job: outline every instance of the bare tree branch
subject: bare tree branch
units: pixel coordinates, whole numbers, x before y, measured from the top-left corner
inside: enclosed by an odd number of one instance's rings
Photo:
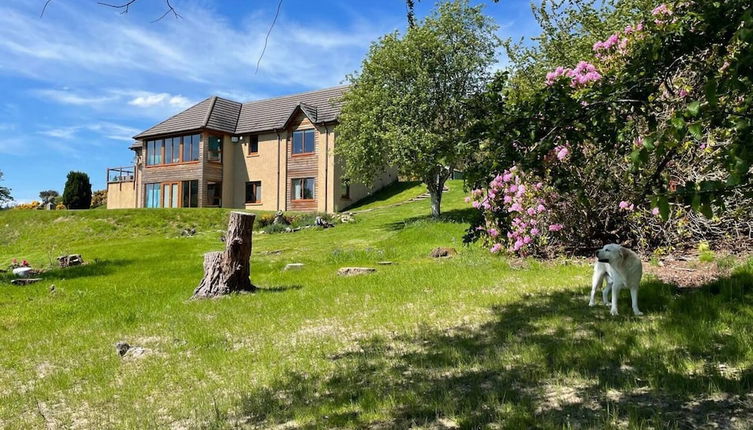
[[[139,0],[128,0],[119,4],[108,3],[100,1],[96,3],[99,5],[116,9],[120,9],[120,14],[127,14],[130,10],[131,6]],[[177,19],[183,18],[172,5],[171,0],[165,0],[166,8],[165,12],[158,18],[152,21],[152,23],[160,21],[168,15],[171,14]],[[52,2],[54,0],[46,0],[39,17],[43,17],[48,7]]]
[[[257,62],[255,74],[258,73],[261,61],[263,57],[267,47],[269,37],[275,25],[278,18],[283,0],[279,0],[274,18],[272,23],[266,35],[264,44],[263,49],[261,53]]]
[[[53,0],[46,0],[45,4],[44,5],[40,14],[40,18],[43,17],[46,10],[49,5],[52,1]]]

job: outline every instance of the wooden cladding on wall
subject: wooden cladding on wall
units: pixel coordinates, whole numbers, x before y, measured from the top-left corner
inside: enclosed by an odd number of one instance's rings
[[[293,190],[291,184],[292,179],[307,178],[318,178],[318,165],[323,143],[318,130],[314,133],[314,145],[315,149],[312,154],[292,154],[292,132],[298,130],[315,129],[314,126],[302,113],[297,120],[292,124],[286,140],[287,171],[285,176],[287,180],[285,187],[287,191],[285,197],[288,209],[296,211],[315,211],[317,208],[317,201],[320,195],[320,185],[318,179],[315,182],[314,200],[293,200]]]

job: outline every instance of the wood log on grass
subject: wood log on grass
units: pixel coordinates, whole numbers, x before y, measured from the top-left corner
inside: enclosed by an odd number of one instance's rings
[[[204,277],[193,293],[193,298],[210,298],[237,292],[248,292],[253,291],[257,288],[250,282],[250,258],[252,250],[252,230],[255,219],[255,214],[239,212],[231,212],[226,237],[226,250],[221,252],[209,252],[204,255]]]

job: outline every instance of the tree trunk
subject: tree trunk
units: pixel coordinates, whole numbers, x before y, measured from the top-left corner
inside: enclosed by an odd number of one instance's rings
[[[438,218],[441,214],[441,205],[442,195],[446,181],[449,177],[449,173],[453,170],[444,167],[440,167],[435,174],[431,175],[426,181],[427,187],[431,197],[432,213],[432,218]]]
[[[236,212],[231,212],[226,237],[226,250],[222,252],[209,252],[204,255],[204,278],[194,292],[193,298],[209,298],[241,291],[253,291],[257,288],[250,283],[250,259],[252,248],[252,230],[255,219],[255,214]]]

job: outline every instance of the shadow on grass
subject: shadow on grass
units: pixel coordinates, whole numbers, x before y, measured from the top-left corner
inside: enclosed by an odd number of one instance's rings
[[[38,275],[34,275],[35,278],[41,278],[46,281],[51,280],[65,280],[89,277],[98,276],[103,276],[111,274],[123,267],[130,264],[134,261],[127,259],[97,260],[84,264],[84,265],[50,269]],[[0,273],[0,282],[5,282],[10,283],[10,281],[17,278],[9,272],[7,273]]]
[[[300,285],[286,285],[284,286],[279,286],[261,287],[259,285],[255,291],[257,293],[278,293],[290,291],[299,290],[304,287]]]
[[[360,200],[352,205],[345,208],[343,211],[357,210],[362,207],[372,203],[387,200],[405,191],[421,184],[421,181],[408,181],[406,182],[396,182],[378,191],[372,195]]]
[[[409,227],[412,225],[428,222],[435,222],[472,224],[473,220],[480,216],[479,211],[473,208],[464,208],[462,209],[455,209],[444,212],[437,218],[432,217],[430,214],[407,218],[397,222],[385,224],[384,228],[390,231],[399,231]]]
[[[744,271],[693,293],[677,295],[670,286],[656,282],[643,283],[640,302],[646,316],[637,318],[630,315],[626,290],[620,300],[621,316],[611,317],[606,307],[588,308],[584,292],[565,289],[492,308],[493,320],[481,326],[462,326],[444,330],[426,327],[411,335],[369,338],[329,357],[334,368],[323,377],[292,371],[265,387],[244,394],[238,406],[242,422],[265,427],[295,421],[293,428],[406,428],[417,425],[444,429],[448,419],[461,428],[483,428],[494,422],[501,428],[560,428],[565,427],[610,428],[629,423],[631,427],[694,428],[711,422],[723,428],[736,425],[741,429],[753,424],[753,403],[747,394],[753,384],[753,370],[732,368],[752,355],[753,347],[749,339],[750,316],[753,312],[753,275]]]

